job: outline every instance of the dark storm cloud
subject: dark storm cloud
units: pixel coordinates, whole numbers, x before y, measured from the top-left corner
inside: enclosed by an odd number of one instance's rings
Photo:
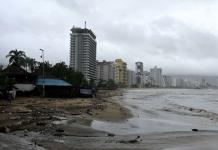
[[[212,74],[218,74],[215,69],[218,62],[218,22],[216,18],[218,2],[214,1],[192,0],[156,0],[152,1],[146,0],[139,0],[135,1],[129,0],[43,0],[33,0],[9,0],[7,1],[2,1],[0,7],[0,58],[1,62],[6,63],[5,56],[10,49],[16,48],[25,50],[28,55],[35,57],[39,60],[40,53],[38,48],[42,48],[46,50],[46,58],[53,63],[63,60],[68,63],[69,59],[69,38],[70,30],[73,25],[83,27],[86,19],[88,28],[90,28],[96,33],[98,45],[97,54],[99,60],[105,59],[108,60],[113,60],[117,58],[122,58],[128,62],[129,68],[134,69],[134,61],[143,61],[146,69],[157,65],[162,67],[165,73]]]

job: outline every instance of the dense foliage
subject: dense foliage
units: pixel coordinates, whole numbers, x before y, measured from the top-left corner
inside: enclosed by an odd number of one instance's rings
[[[3,67],[4,66],[0,64],[0,71],[2,71]]]
[[[52,66],[47,60],[44,64],[45,75],[46,74],[48,74],[58,78],[66,81],[74,86],[82,86],[88,83],[86,81],[84,77],[84,76],[81,72],[77,72],[75,71],[71,68],[66,65],[65,62],[56,63],[56,64]],[[38,70],[39,71],[42,73],[43,65],[43,63],[39,63]]]
[[[26,71],[28,67],[30,71],[30,72],[34,72],[38,66],[39,64],[34,58],[26,57],[25,61],[26,69]]]
[[[26,55],[24,51],[18,51],[16,48],[15,50],[11,50],[7,56],[5,57],[9,58],[9,65],[17,65],[17,66],[26,68],[26,70],[32,73],[38,73],[39,76],[42,76],[43,64],[44,66],[45,75],[51,75],[54,77],[62,79],[68,82],[74,86],[80,86],[87,85],[87,81],[86,81],[84,76],[81,72],[77,72],[75,71],[63,62],[57,63],[54,65],[50,64],[49,61],[41,62],[37,62],[34,58],[28,57]],[[1,66],[0,68],[1,70]]]
[[[13,88],[14,80],[10,79],[5,75],[1,75],[0,73],[0,90],[1,96],[6,97],[7,93],[7,91],[11,90]]]
[[[82,86],[86,84],[87,84],[87,83],[84,76],[81,72],[77,72],[75,71],[71,68],[66,65],[65,62],[59,62],[61,63],[56,63],[51,69],[52,74],[57,77],[62,79],[70,83],[75,86]]]
[[[116,89],[118,85],[113,81],[115,80],[109,80],[107,81],[101,80],[98,82],[98,86],[99,88],[108,89]]]

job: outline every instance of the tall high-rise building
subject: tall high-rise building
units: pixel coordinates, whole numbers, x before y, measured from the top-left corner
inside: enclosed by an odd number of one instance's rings
[[[156,65],[154,68],[150,69],[151,84],[152,86],[157,87],[162,87],[163,85],[162,68],[161,70],[161,68],[157,68]]]
[[[128,83],[128,87],[133,87],[131,86],[135,85],[135,72],[131,70],[127,70],[127,77]]]
[[[99,62],[97,62],[97,80],[102,80],[106,81],[111,80],[115,80],[115,66],[114,62],[108,61],[110,62],[103,60],[105,61]]]
[[[172,87],[172,83],[173,85],[172,81],[173,83],[172,78],[171,76],[170,76],[163,75],[163,87],[168,88]]]
[[[137,62],[135,63],[136,69],[135,68],[136,76],[136,83],[138,87],[142,87],[143,85],[143,63],[141,62]]]
[[[71,67],[76,71],[82,72],[87,80],[89,81],[96,78],[96,44],[97,46],[96,38],[95,34],[89,29],[88,29],[85,27],[84,29],[76,27],[74,27],[71,29],[70,40],[70,67]]]
[[[144,71],[143,74],[143,82],[145,87],[150,87],[151,85],[151,81],[150,72],[146,71]]]
[[[121,59],[116,59],[115,62],[115,82],[120,84],[127,85],[127,66],[126,62],[125,62]]]

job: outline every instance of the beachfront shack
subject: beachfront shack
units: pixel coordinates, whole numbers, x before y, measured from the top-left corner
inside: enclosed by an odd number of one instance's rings
[[[36,77],[28,72],[24,69],[19,66],[18,66],[14,64],[10,65],[6,68],[1,71],[1,74],[5,75],[9,78],[14,80],[15,84],[13,85],[17,88],[16,89],[18,96],[19,94],[23,94],[30,93],[35,87],[35,79]]]
[[[43,89],[43,83],[45,87],[45,96],[48,97],[72,97],[73,88],[71,84],[66,82],[66,81],[60,79],[50,78],[46,78],[44,79],[40,78],[36,80],[36,85],[38,89],[40,92],[41,94]]]

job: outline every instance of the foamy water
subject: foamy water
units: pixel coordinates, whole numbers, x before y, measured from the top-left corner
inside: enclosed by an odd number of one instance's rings
[[[187,89],[135,89],[131,90],[127,90],[122,97],[115,97],[119,103],[128,108],[133,113],[133,117],[121,123],[113,123],[105,122],[94,120],[92,123],[92,127],[96,129],[110,132],[123,135],[128,134],[143,134],[164,132],[179,131],[191,131],[191,129],[196,128],[202,130],[218,130],[218,90],[205,90],[199,89],[195,90]]]

